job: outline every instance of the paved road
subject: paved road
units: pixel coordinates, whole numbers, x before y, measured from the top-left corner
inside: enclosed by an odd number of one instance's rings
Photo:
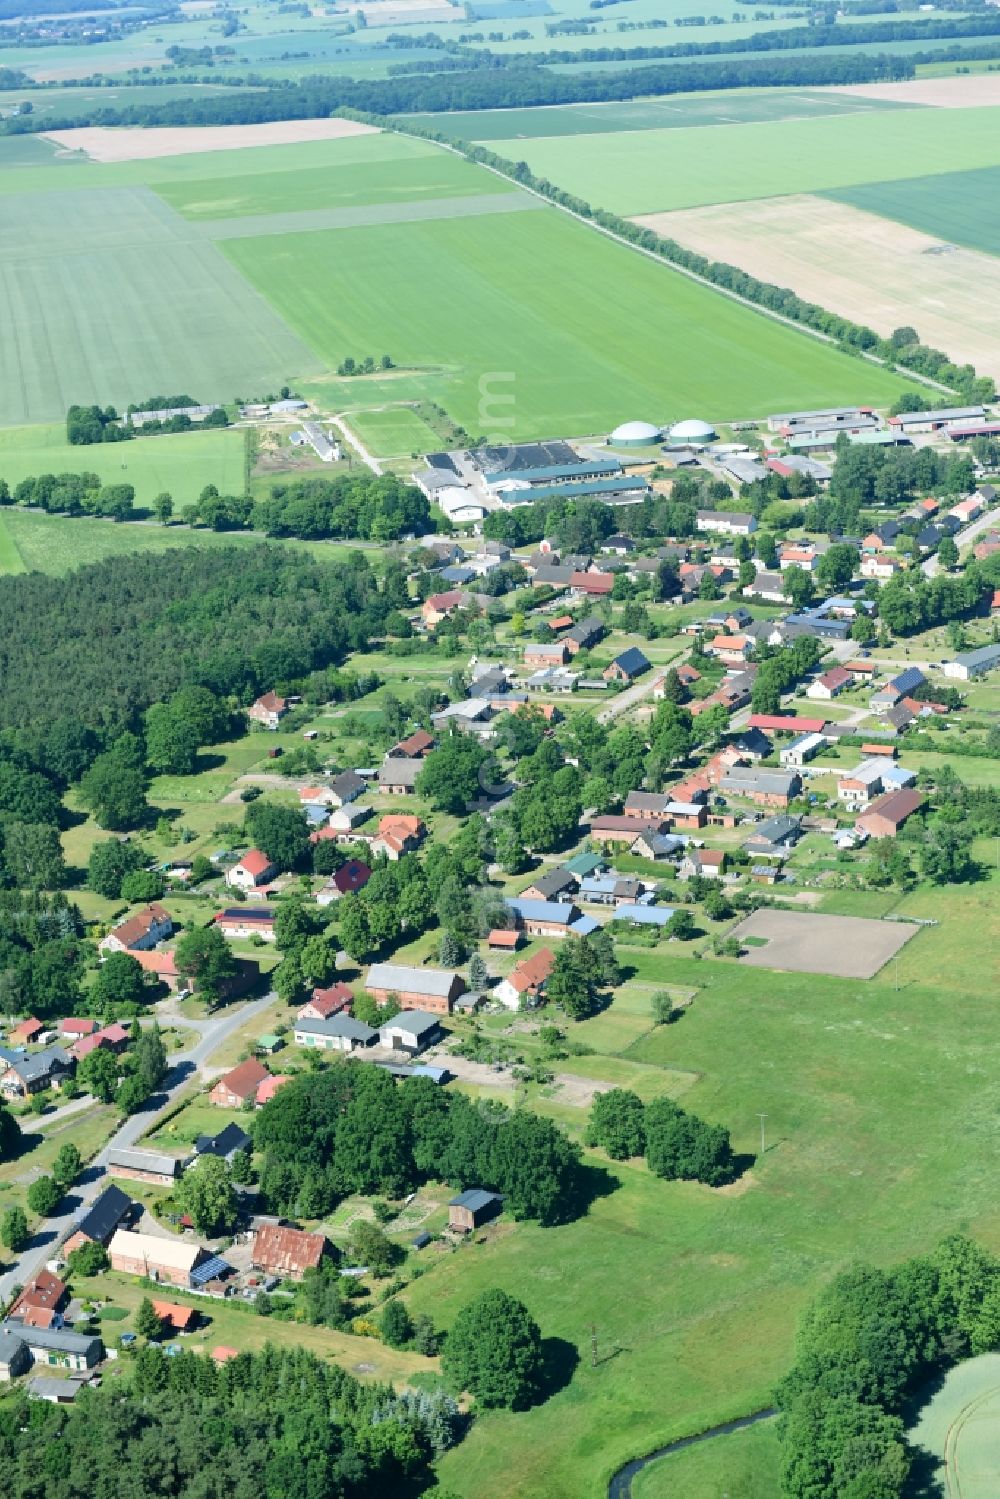
[[[1000,506],[987,512],[954,537],[955,542],[960,551],[964,547],[970,545],[983,532],[1000,524]],[[939,562],[936,554],[927,558],[921,565],[921,569],[928,578],[936,576],[939,570]]]
[[[59,1123],[91,1106],[95,1101],[91,1095],[86,1094],[74,1099],[60,1108],[45,1115],[18,1120],[23,1134],[38,1133],[48,1129],[51,1125]]]
[[[216,1050],[247,1021],[271,1004],[276,996],[271,993],[210,1018],[193,1046],[175,1057],[162,1090],[139,1112],[125,1119],[107,1144],[89,1165],[57,1214],[46,1221],[14,1263],[0,1279],[0,1298],[7,1299],[14,1284],[24,1284],[39,1271],[71,1227],[81,1207],[91,1202],[105,1185],[105,1171],[109,1150],[133,1146],[148,1129],[157,1115],[170,1103]]]

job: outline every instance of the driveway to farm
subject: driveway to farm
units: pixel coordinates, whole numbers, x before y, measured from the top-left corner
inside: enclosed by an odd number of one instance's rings
[[[332,417],[331,420],[341,433],[345,442],[358,453],[364,463],[368,465],[375,475],[380,476],[384,471],[378,460],[366,449],[353,429],[349,427],[343,418],[351,413],[342,413]]]
[[[260,998],[226,1011],[204,1025],[198,1039],[191,1048],[177,1055],[170,1068],[163,1089],[141,1110],[125,1119],[110,1140],[83,1172],[81,1178],[65,1199],[61,1211],[46,1220],[14,1263],[0,1279],[0,1298],[7,1299],[14,1284],[23,1285],[39,1272],[71,1227],[82,1207],[90,1204],[107,1183],[105,1179],[110,1150],[131,1147],[149,1130],[159,1113],[175,1100],[180,1092],[202,1068],[212,1053],[220,1047],[245,1023],[273,1003],[276,997],[273,991]]]
[[[1000,523],[1000,506],[986,513],[963,530],[956,534],[954,538],[956,545],[959,549],[970,544],[984,531]],[[921,569],[928,578],[936,576],[939,570],[938,556],[934,554],[926,559],[921,565]]]
[[[60,1108],[43,1116],[34,1117],[24,1121],[19,1121],[22,1134],[31,1134],[39,1132],[53,1124],[59,1123],[93,1105],[95,1101],[92,1095],[86,1094],[77,1098]]]

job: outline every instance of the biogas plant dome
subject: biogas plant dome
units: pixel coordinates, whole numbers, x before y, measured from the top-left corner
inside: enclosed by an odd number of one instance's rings
[[[717,434],[712,426],[708,423],[699,419],[686,419],[677,423],[670,428],[669,436],[672,442],[710,441],[715,438]]]
[[[662,430],[653,424],[639,420],[633,420],[620,425],[611,433],[610,443],[620,446],[646,446],[658,442],[662,436]]]

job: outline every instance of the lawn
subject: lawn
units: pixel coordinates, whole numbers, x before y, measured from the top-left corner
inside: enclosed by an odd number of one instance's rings
[[[500,142],[517,139],[733,124],[746,124],[789,119],[800,120],[826,115],[841,115],[881,108],[910,108],[914,106],[877,102],[848,94],[776,88],[762,91],[740,90],[667,98],[516,109],[499,109],[449,113],[442,116],[413,115],[402,117],[423,127],[430,123],[453,139]]]
[[[624,417],[642,415],[662,422],[695,410],[709,417],[762,414],[785,405],[863,399],[877,405],[893,398],[901,382],[879,368],[859,364],[572,222],[555,209],[491,219],[466,218],[227,242],[224,252],[330,366],[363,351],[388,351],[398,365],[451,367],[455,375],[439,398],[454,420],[472,431],[519,439],[606,431]],[[683,351],[683,358],[664,357],[669,350]]]
[[[950,243],[958,243],[972,249],[1000,255],[1000,167],[987,167],[976,170],[950,172],[898,181],[886,181],[842,189],[825,195],[852,206],[894,220]]]
[[[498,152],[525,160],[534,171],[593,204],[627,214],[851,187],[861,183],[881,183],[886,177],[911,178],[996,165],[995,113],[992,109],[946,110],[924,108],[865,112],[792,120],[671,130],[624,131],[584,137],[570,136],[512,142],[509,151],[498,141]]]
[[[26,1210],[32,1227],[39,1220],[27,1207],[27,1191],[31,1184],[42,1175],[51,1174],[53,1163],[60,1148],[67,1143],[76,1144],[85,1163],[101,1149],[120,1122],[120,1117],[112,1106],[96,1105],[61,1121],[55,1121],[39,1132],[26,1135],[24,1146],[17,1157],[0,1165],[0,1214],[17,1204]],[[55,1107],[60,1106],[57,1093]]]
[[[230,401],[235,394],[271,391],[296,375],[317,372],[318,362],[263,300],[234,271],[221,252],[144,187],[101,188],[96,181],[88,191],[36,191],[6,198],[0,262],[0,324],[12,332],[0,342],[0,420],[4,425],[59,420],[72,402],[126,405],[162,391],[184,391],[201,401]],[[4,175],[17,184],[37,174],[20,168]],[[69,180],[47,165],[42,171],[54,185]]]
[[[932,910],[943,924],[919,932],[901,953],[898,982],[891,965],[872,982],[776,973],[713,960],[691,960],[677,944],[625,953],[636,974],[602,1021],[636,1016],[638,984],[698,990],[679,1022],[649,1029],[618,1059],[598,1053],[557,1065],[597,1074],[616,1059],[694,1081],[682,1094],[685,1108],[730,1128],[737,1151],[757,1153],[763,1112],[767,1152],[738,1186],[716,1193],[695,1184],[660,1183],[641,1165],[611,1165],[617,1190],[596,1198],[584,1220],[552,1230],[524,1224],[431,1267],[405,1294],[409,1305],[445,1325],[474,1292],[496,1283],[527,1301],[547,1337],[564,1339],[566,1364],[580,1356],[571,1381],[541,1406],[523,1415],[480,1417],[461,1449],[440,1462],[441,1483],[462,1496],[482,1493],[502,1464],[505,1494],[565,1499],[598,1492],[620,1463],[667,1441],[764,1406],[790,1361],[796,1316],[821,1283],[856,1256],[887,1263],[925,1248],[956,1226],[1000,1248],[1000,1217],[992,1187],[989,1142],[994,1111],[992,1078],[1000,1055],[981,959],[1000,884],[996,874],[991,882],[962,889],[918,889],[897,907],[918,916]],[[698,1465],[689,1483],[646,1475],[647,1492],[719,1495],[741,1493],[740,1441],[676,1461]],[[769,1499],[774,1490],[770,1455],[745,1462]],[[622,1037],[590,1024],[592,1043],[618,1045]],[[598,1337],[598,1365],[590,1365],[591,1327]]]
[[[423,453],[436,450],[440,441],[438,434],[417,412],[405,407],[352,412],[347,419],[348,424],[357,434],[365,446],[378,457],[408,456],[413,453]]]

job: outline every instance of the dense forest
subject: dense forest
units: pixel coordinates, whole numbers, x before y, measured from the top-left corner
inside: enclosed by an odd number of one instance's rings
[[[82,1499],[114,1495],[118,1499],[155,1499],[158,1495],[198,1499],[370,1499],[392,1493],[411,1499],[434,1482],[430,1464],[437,1448],[455,1439],[455,1424],[433,1420],[434,1400],[396,1395],[391,1385],[361,1384],[337,1366],[301,1349],[266,1347],[258,1354],[245,1353],[218,1368],[208,1356],[185,1351],[169,1359],[157,1347],[144,1347],[128,1361],[128,1379],[114,1379],[101,1390],[84,1390],[72,1409],[31,1401],[20,1391],[0,1408],[0,1491],[9,1499]]]
[[[957,1235],[946,1239],[928,1256],[907,1261],[887,1271],[860,1264],[847,1270],[826,1287],[804,1317],[798,1336],[795,1364],[776,1394],[782,1411],[783,1493],[790,1499],[896,1499],[904,1492],[916,1455],[905,1440],[903,1410],[935,1376],[964,1357],[994,1349],[1000,1337],[1000,1261],[973,1242]]]
[[[263,545],[252,548],[187,549],[110,559],[58,579],[35,573],[5,580],[0,595],[0,676],[4,684],[4,717],[7,730],[22,730],[18,749],[45,764],[52,725],[70,720],[104,738],[138,727],[143,711],[190,683],[246,703],[277,682],[342,662],[350,650],[363,649],[390,607],[379,592],[368,563],[361,553],[343,566],[322,565],[291,550]]]

